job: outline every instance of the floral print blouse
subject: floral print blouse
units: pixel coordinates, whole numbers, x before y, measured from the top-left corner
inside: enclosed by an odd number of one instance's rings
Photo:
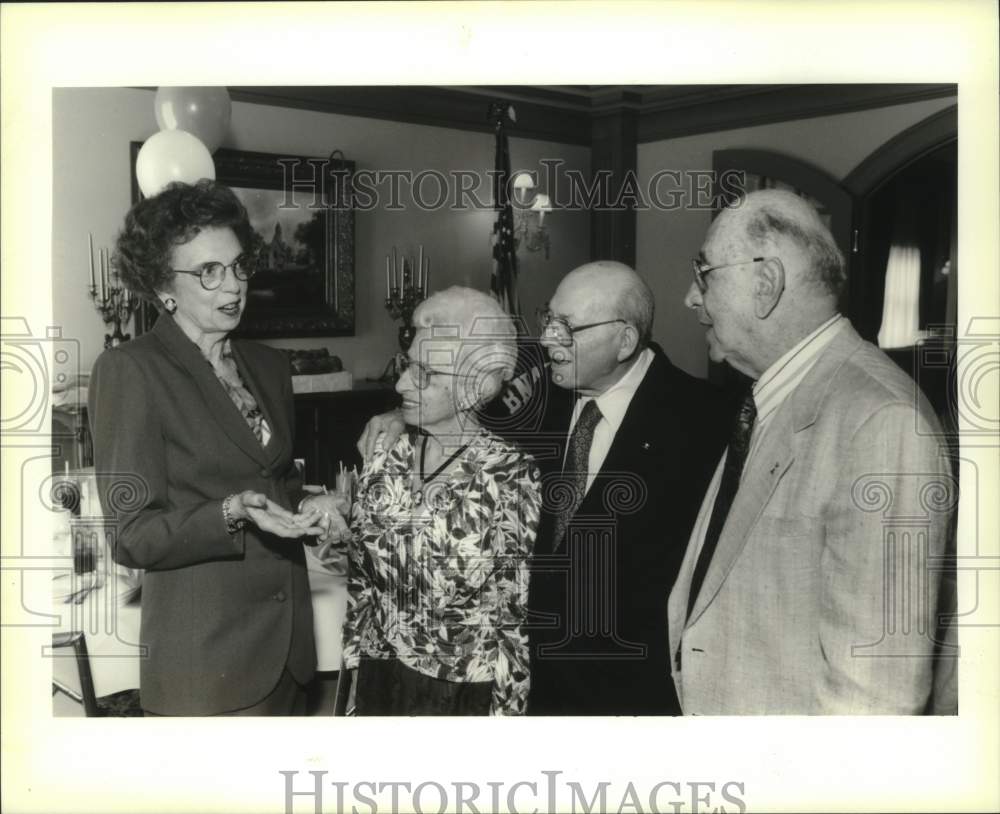
[[[528,645],[522,626],[526,616],[529,559],[536,535],[541,501],[539,473],[532,459],[517,448],[483,429],[447,471],[425,485],[423,503],[416,503],[411,492],[411,474],[415,466],[414,441],[404,434],[389,452],[379,446],[362,473],[352,519],[354,538],[349,550],[348,605],[344,631],[344,658],[347,669],[357,667],[360,657],[397,658],[406,666],[430,677],[459,682],[493,682],[490,715],[523,715],[529,686]]]

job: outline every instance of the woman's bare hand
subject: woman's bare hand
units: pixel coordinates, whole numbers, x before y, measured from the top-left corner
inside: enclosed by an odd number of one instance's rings
[[[296,514],[269,499],[264,494],[248,490],[234,496],[229,502],[229,514],[232,519],[251,522],[263,531],[285,538],[296,539],[306,535],[319,535],[323,530],[316,524],[322,514],[318,511]]]
[[[264,509],[251,506],[246,508],[248,518],[261,530],[283,538],[296,539],[306,536],[320,536],[323,532],[320,513],[312,511],[295,515],[272,501],[267,500]]]
[[[369,420],[357,444],[357,449],[365,461],[369,460],[375,449],[379,436],[384,436],[383,443],[383,449],[391,449],[405,430],[405,423],[402,418],[402,411],[397,409],[391,412],[377,415]]]

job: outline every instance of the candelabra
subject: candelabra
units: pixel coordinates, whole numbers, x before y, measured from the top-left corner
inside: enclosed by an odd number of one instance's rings
[[[110,269],[110,260],[106,249],[100,249],[98,253],[100,269],[100,278],[95,280],[92,239],[88,235],[88,245],[90,257],[90,282],[87,288],[88,295],[101,315],[103,321],[106,326],[113,326],[113,332],[105,334],[104,343],[105,349],[111,348],[131,339],[130,335],[123,332],[121,327],[127,323],[138,306],[138,300],[121,285],[117,272]]]
[[[412,262],[405,257],[401,258],[401,262],[397,267],[397,253],[394,246],[391,256],[386,256],[386,287],[385,308],[394,320],[401,320],[401,325],[398,330],[398,340],[400,348],[403,353],[407,352],[417,331],[412,324],[412,315],[418,304],[426,298],[428,289],[429,275],[429,258],[424,258],[422,245],[419,251],[419,256],[416,274],[412,271]],[[380,380],[385,381],[396,381],[398,374],[395,355],[386,365]]]
[[[92,285],[87,288],[90,295],[106,326],[113,326],[113,332],[105,334],[104,345],[106,349],[116,346],[130,339],[130,334],[123,333],[122,326],[128,322],[137,305],[136,301],[127,290],[119,286],[110,286],[99,294],[98,288]]]

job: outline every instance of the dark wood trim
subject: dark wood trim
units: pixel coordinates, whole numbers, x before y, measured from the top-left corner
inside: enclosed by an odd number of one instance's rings
[[[493,126],[487,117],[490,102],[506,95],[501,91],[494,95],[437,88],[403,87],[276,87],[230,87],[231,98],[237,101],[410,123],[492,134]],[[570,144],[589,145],[589,113],[516,100],[517,123],[513,135],[519,138],[532,138]]]
[[[851,194],[860,197],[870,194],[906,166],[951,141],[957,139],[957,118],[958,108],[955,104],[915,124],[889,140],[861,162],[845,177],[842,184]]]
[[[622,190],[627,178],[634,178],[637,170],[637,144],[636,137],[638,112],[626,108],[614,114],[594,117],[591,126],[591,182],[600,173],[608,173],[607,191],[613,196],[618,190]],[[637,220],[635,206],[627,205],[622,208],[594,207],[591,211],[591,260],[614,260],[635,267]]]
[[[850,112],[957,95],[957,85],[893,84],[889,85],[806,85],[784,86],[745,86],[741,91],[723,90],[714,98],[689,102],[679,107],[666,102],[655,112],[644,113],[640,116],[638,142],[643,143],[698,134]]]
[[[589,146],[590,124],[594,118],[630,110],[638,114],[637,141],[642,143],[690,135],[848,112],[957,95],[957,84],[896,84],[648,85],[587,86],[556,88],[505,85],[456,87],[400,86],[261,86],[230,87],[230,96],[237,101],[410,123],[485,133],[493,132],[487,114],[490,101],[498,98],[512,101],[518,114],[515,137]]]

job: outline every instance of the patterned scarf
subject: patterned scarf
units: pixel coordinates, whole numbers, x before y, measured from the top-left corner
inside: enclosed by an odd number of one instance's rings
[[[213,371],[234,404],[240,411],[248,425],[261,445],[266,447],[271,435],[271,431],[255,398],[245,385],[239,373],[232,351],[230,340],[226,339],[223,346],[220,362],[212,365]]]

